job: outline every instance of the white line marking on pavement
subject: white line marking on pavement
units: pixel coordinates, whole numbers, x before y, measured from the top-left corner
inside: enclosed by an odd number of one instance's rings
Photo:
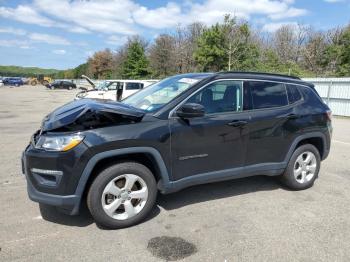
[[[332,139],[334,140],[331,141],[338,143],[341,143],[346,145],[350,145],[350,143],[349,142],[345,142],[337,140]]]

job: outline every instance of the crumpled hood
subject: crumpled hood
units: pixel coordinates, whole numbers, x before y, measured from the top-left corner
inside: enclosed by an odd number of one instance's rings
[[[82,99],[80,100],[72,101],[58,108],[44,118],[41,129],[44,131],[60,130],[65,131],[73,131],[84,130],[106,126],[136,122],[140,121],[144,117],[145,112],[119,102],[93,99]]]

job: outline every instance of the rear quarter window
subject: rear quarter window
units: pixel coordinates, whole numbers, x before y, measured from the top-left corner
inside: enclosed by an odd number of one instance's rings
[[[302,98],[301,94],[300,93],[299,89],[297,85],[292,85],[288,84],[286,85],[287,91],[288,96],[289,104],[292,104],[301,100]]]

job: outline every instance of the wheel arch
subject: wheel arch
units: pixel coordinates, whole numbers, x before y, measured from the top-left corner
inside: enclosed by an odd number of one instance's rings
[[[95,155],[90,159],[85,168],[82,174],[77,187],[75,194],[77,196],[81,199],[86,191],[86,189],[99,171],[109,165],[122,161],[128,160],[138,162],[150,168],[155,175],[157,180],[165,184],[169,183],[169,175],[164,161],[158,150],[154,148],[150,147],[133,147],[131,148],[119,149],[102,152]],[[144,162],[146,158],[151,162]]]
[[[294,140],[288,152],[284,161],[288,163],[294,151],[300,146],[304,144],[311,144],[315,146],[318,150],[320,154],[320,156],[322,160],[327,156],[326,147],[326,139],[325,135],[321,132],[311,132],[299,136]]]

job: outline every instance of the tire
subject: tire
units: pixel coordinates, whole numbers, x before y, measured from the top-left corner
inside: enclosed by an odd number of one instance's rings
[[[50,83],[48,81],[44,80],[42,83],[42,85],[46,86]]]
[[[70,86],[69,85],[68,90],[72,90],[72,86]]]
[[[280,177],[280,180],[284,185],[293,190],[303,190],[312,187],[318,175],[320,168],[321,161],[320,154],[317,148],[310,144],[306,144],[297,148],[292,155],[285,171]]]
[[[115,229],[128,227],[139,223],[146,218],[154,206],[156,201],[157,191],[156,181],[151,171],[143,165],[135,162],[122,162],[107,168],[100,173],[93,182],[88,192],[87,199],[87,205],[93,218],[97,224],[107,228]],[[141,193],[144,198],[137,198],[135,193],[137,190],[141,197]],[[127,186],[126,180],[131,186]],[[128,190],[122,191],[124,188],[128,188]],[[134,179],[136,182],[132,182]]]

